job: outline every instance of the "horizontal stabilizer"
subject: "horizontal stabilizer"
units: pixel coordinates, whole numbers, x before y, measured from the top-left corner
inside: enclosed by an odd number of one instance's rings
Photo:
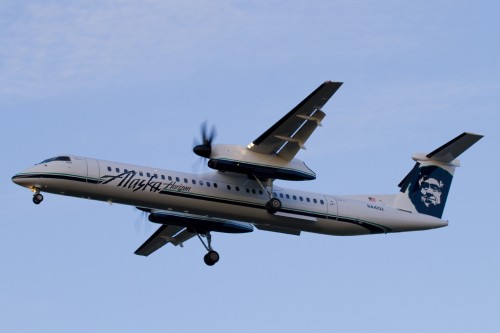
[[[445,163],[449,163],[456,159],[460,155],[483,137],[482,135],[464,132],[464,133],[455,138],[432,152],[426,155],[427,158],[440,162]]]

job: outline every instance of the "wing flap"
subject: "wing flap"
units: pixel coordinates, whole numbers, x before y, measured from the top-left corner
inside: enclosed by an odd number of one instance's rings
[[[170,242],[174,244],[174,245],[178,245],[182,242],[176,240],[175,234],[182,234],[183,227],[167,225],[163,225],[134,252],[137,255],[148,256],[154,252]],[[188,240],[184,239],[183,241]]]
[[[320,110],[316,110],[312,116],[304,116],[298,115],[297,118],[301,119],[305,119],[302,124],[291,138],[287,138],[286,142],[284,143],[282,147],[277,153],[281,157],[288,161],[293,159],[300,149],[306,149],[304,144],[317,127],[321,125],[321,120],[325,117],[325,113]],[[275,137],[280,138],[279,135]]]
[[[255,224],[255,227],[260,230],[273,232],[286,234],[299,236],[301,233],[301,231],[299,230],[284,228],[273,226],[261,224]]]
[[[287,160],[291,160],[305,143],[315,129],[320,126],[325,114],[321,109],[342,84],[341,82],[335,82],[327,81],[321,85],[293,109],[249,145],[248,149],[255,152],[266,154],[277,155]]]

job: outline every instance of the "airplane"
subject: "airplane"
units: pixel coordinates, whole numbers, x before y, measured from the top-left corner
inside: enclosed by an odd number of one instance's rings
[[[33,191],[33,203],[40,204],[43,200],[43,192],[134,206],[148,214],[148,220],[161,225],[134,253],[146,257],[168,243],[178,246],[197,236],[206,250],[204,261],[210,267],[219,261],[220,255],[212,247],[212,232],[235,233],[253,232],[254,228],[266,231],[295,235],[305,232],[339,236],[376,234],[415,231],[445,227],[449,222],[442,217],[455,168],[461,165],[457,157],[484,136],[466,132],[427,154],[413,154],[415,165],[399,184],[399,191],[392,195],[376,195],[341,196],[316,193],[281,187],[274,184],[275,180],[296,181],[314,180],[317,176],[305,163],[295,157],[315,129],[321,125],[325,115],[323,107],[343,83],[326,81],[289,112],[247,146],[214,144],[215,129],[208,130],[205,123],[202,127],[202,142],[193,148],[194,153],[206,159],[208,166],[216,171],[202,174],[187,173],[71,155],[61,155],[47,159],[13,176],[11,181]]]

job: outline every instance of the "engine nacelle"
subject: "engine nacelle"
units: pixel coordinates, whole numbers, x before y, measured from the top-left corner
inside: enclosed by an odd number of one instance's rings
[[[259,153],[248,150],[246,147],[234,145],[213,145],[208,165],[211,168],[221,171],[225,171],[251,175],[261,178],[266,178],[298,181],[299,180],[315,180],[316,174],[306,166],[304,162],[295,158],[290,161],[288,161],[278,156]]]

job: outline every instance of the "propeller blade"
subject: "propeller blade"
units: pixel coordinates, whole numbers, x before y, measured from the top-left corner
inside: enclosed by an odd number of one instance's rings
[[[216,130],[214,125],[211,129],[209,133],[207,122],[206,121],[202,123],[200,130],[201,130],[202,144],[195,145],[193,148],[193,152],[199,156],[206,158],[210,158],[212,150],[211,144],[214,139],[216,135]]]

